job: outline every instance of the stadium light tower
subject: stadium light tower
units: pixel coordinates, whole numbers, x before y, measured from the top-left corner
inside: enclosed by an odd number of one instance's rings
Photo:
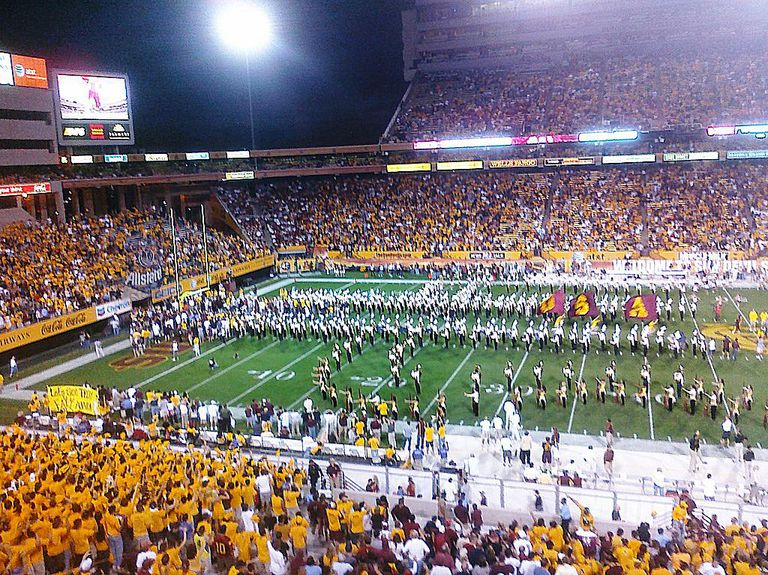
[[[272,27],[268,14],[256,4],[249,1],[242,0],[230,3],[223,7],[216,19],[216,26],[223,43],[234,52],[244,55],[246,67],[246,79],[248,91],[251,149],[255,149],[255,137],[250,70],[250,59],[252,55],[263,52],[270,44],[272,37]]]

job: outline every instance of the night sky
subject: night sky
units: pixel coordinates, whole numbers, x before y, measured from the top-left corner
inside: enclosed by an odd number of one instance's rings
[[[58,2],[27,0],[0,3],[0,50],[47,58],[49,68],[125,72],[130,80],[137,148],[147,151],[188,151],[241,149],[250,145],[244,56],[228,52],[217,35],[213,20],[219,0],[103,0]],[[407,0],[255,0],[270,11],[276,41],[267,53],[250,58],[257,148],[266,148],[377,143],[407,86],[402,78],[402,48],[400,12]]]

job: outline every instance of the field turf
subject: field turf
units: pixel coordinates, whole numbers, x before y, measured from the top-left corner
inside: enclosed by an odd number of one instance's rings
[[[653,378],[650,409],[644,409],[630,397],[638,383],[642,357],[629,355],[626,325],[622,334],[623,356],[618,358],[618,378],[627,380],[627,404],[623,407],[609,400],[605,405],[597,403],[594,396],[594,377],[601,376],[614,354],[595,353],[595,342],[589,355],[572,354],[566,338],[567,352],[558,356],[546,350],[541,354],[535,345],[527,355],[523,349],[454,347],[447,349],[427,343],[412,359],[407,355],[402,374],[407,380],[411,368],[418,362],[423,368],[421,404],[422,415],[432,413],[438,390],[446,392],[449,424],[476,425],[469,402],[463,393],[469,390],[470,374],[477,363],[482,366],[483,376],[480,415],[490,417],[499,412],[507,391],[502,370],[509,359],[519,372],[517,383],[524,390],[523,425],[529,429],[557,427],[562,432],[598,434],[610,416],[620,436],[682,441],[699,428],[708,443],[719,440],[723,409],[721,405],[716,422],[699,412],[695,417],[683,411],[681,401],[670,414],[654,398],[671,379],[678,362],[666,354],[657,359],[652,339],[651,361]],[[167,349],[150,349],[141,362],[134,359],[130,350],[81,367],[35,387],[40,390],[51,384],[100,384],[123,387],[139,385],[145,389],[188,391],[191,397],[242,406],[254,398],[268,397],[274,404],[297,409],[308,395],[323,407],[328,407],[311,383],[312,369],[320,356],[329,356],[333,342],[256,339],[245,338],[222,345],[214,341],[203,346],[203,357],[194,360],[191,350],[185,350],[174,364]],[[768,395],[765,382],[768,363],[756,361],[745,319],[741,340],[744,347],[735,363],[716,355],[710,363],[687,353],[680,362],[685,366],[686,386],[699,374],[710,392],[714,373],[725,380],[728,396],[737,396],[745,383],[753,384],[755,401],[752,412],[742,408],[741,427],[752,443],[768,446],[768,434],[761,424]],[[408,413],[405,401],[415,392],[411,384],[395,389],[390,385],[386,343],[378,338],[374,346],[365,345],[363,352],[331,377],[340,391],[350,386],[356,398],[359,389],[368,394],[378,390],[383,398],[397,397],[401,418]],[[749,309],[768,310],[768,291],[719,289],[699,293],[697,323],[709,334],[728,334],[738,314],[748,315]],[[570,401],[565,409],[556,404],[554,394],[567,359],[572,359],[577,376],[582,371],[591,393],[587,406]],[[417,290],[421,284],[389,282],[383,277],[367,283],[333,282],[321,279],[302,280],[295,285],[300,288]],[[544,362],[544,383],[548,390],[549,404],[545,412],[534,406],[532,367],[541,358]],[[668,325],[668,333],[681,328],[689,336],[694,326],[689,314],[680,323],[675,299],[672,321]],[[714,325],[713,306],[716,295],[724,299],[722,324]],[[210,372],[207,361],[213,355],[220,368]],[[733,302],[738,293],[742,300],[739,310]],[[494,286],[496,294],[506,288]]]

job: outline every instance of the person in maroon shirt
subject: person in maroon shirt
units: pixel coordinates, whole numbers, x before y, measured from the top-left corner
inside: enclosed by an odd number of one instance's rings
[[[219,529],[219,533],[216,534],[213,541],[213,550],[218,570],[226,573],[234,563],[234,555],[232,541],[226,534],[226,525],[221,525]]]

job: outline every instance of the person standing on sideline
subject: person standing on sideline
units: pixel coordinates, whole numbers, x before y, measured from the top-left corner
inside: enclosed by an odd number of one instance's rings
[[[17,362],[15,355],[10,358],[9,365],[10,372],[9,373],[9,380],[13,378],[14,376],[18,374],[18,366]]]
[[[664,496],[666,492],[665,487],[665,476],[663,472],[661,467],[658,467],[656,471],[653,476],[653,488],[655,496]]]
[[[613,470],[614,452],[610,444],[606,447],[603,458],[604,462],[604,466],[610,482],[612,480]]]
[[[572,518],[572,514],[567,502],[567,498],[562,498],[560,504],[560,513],[561,526],[563,530],[564,537],[568,540],[569,538],[569,528]]]
[[[700,456],[699,452],[701,447],[700,440],[700,432],[697,430],[689,441],[689,472],[694,473],[698,471],[699,467]]]
[[[520,459],[521,463],[525,466],[531,464],[531,455],[532,439],[529,432],[526,430],[523,436],[520,441]]]
[[[734,426],[732,421],[727,413],[721,425],[722,431],[721,442],[721,446],[726,447],[730,447],[730,440],[732,431]]]
[[[736,459],[737,463],[742,463],[744,454],[744,443],[747,438],[741,431],[740,429],[736,428],[734,439],[734,446]]]

